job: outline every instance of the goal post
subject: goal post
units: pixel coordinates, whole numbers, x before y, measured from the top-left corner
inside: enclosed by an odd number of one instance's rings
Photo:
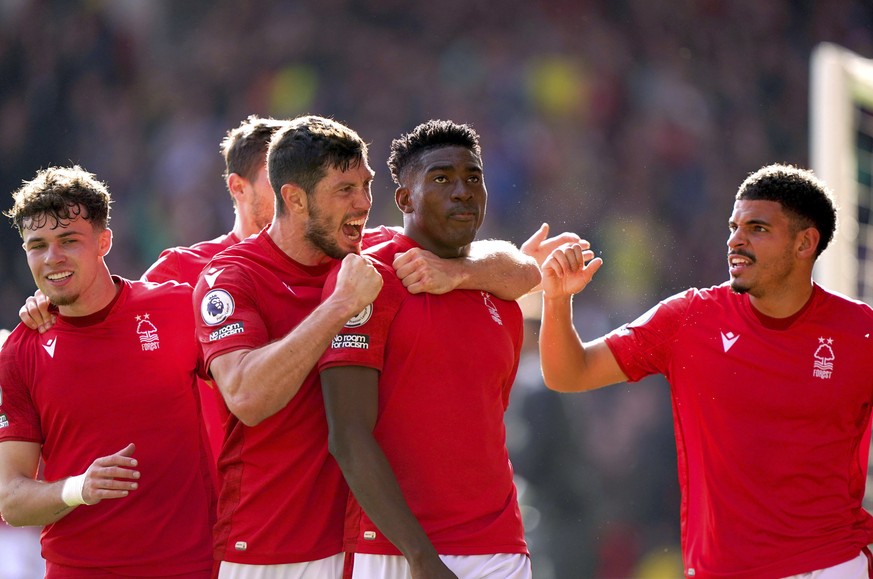
[[[873,304],[873,60],[864,58],[842,47],[823,42],[813,50],[810,67],[810,149],[811,169],[834,190],[838,207],[838,228],[832,244],[816,263],[815,278],[830,289]]]

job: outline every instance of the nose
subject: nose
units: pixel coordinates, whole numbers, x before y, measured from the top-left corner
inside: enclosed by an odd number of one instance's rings
[[[473,195],[472,187],[465,181],[459,181],[457,185],[453,188],[451,196],[453,200],[465,201],[471,199]]]
[[[355,204],[355,208],[369,211],[372,205],[372,194],[369,188],[363,188],[361,194],[356,197]]]
[[[64,255],[59,244],[53,243],[48,243],[46,250],[44,253],[44,259],[45,263],[50,264],[54,264],[62,262],[64,259]]]
[[[727,248],[732,249],[745,244],[745,240],[739,227],[731,232],[727,240]]]

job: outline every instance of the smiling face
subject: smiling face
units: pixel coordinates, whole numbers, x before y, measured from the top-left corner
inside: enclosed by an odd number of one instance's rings
[[[762,200],[737,200],[729,224],[731,232],[727,242],[731,288],[738,293],[748,293],[757,299],[780,293],[796,279],[808,278],[811,264],[802,265],[798,256],[798,251],[803,243],[804,230],[798,231],[778,202]]]
[[[466,255],[485,217],[487,197],[481,158],[468,148],[460,146],[447,146],[425,151],[404,176],[405,186],[398,188],[396,198],[398,206],[404,213],[404,226],[405,234],[430,251],[441,257],[455,257]]]
[[[64,315],[78,316],[93,313],[108,303],[114,294],[114,287],[103,259],[111,247],[111,230],[104,228],[95,228],[91,222],[79,216],[59,223],[50,219],[26,220],[22,232],[28,264],[37,286]]]
[[[350,253],[359,253],[361,249],[362,234],[372,203],[371,186],[374,174],[365,159],[343,171],[336,168],[329,168],[326,174],[316,185],[312,194],[307,196],[308,210],[308,219],[306,223],[305,239],[316,249],[332,258],[339,259]]]

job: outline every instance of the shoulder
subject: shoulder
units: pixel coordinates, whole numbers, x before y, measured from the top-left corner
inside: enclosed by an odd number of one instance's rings
[[[401,227],[388,227],[383,225],[372,229],[365,229],[363,232],[363,239],[362,244],[364,249],[366,249],[381,244],[394,238],[397,234],[402,232]]]
[[[170,307],[179,304],[184,304],[190,307],[193,291],[192,286],[187,283],[182,283],[172,280],[157,282],[138,280],[123,280],[127,287],[128,295],[126,301],[128,305],[134,305],[142,303],[157,304],[165,304]]]
[[[873,308],[866,303],[843,294],[823,287],[815,284],[815,298],[820,307],[824,308],[829,312],[829,316],[844,323],[853,322],[867,324],[873,322]]]
[[[0,344],[0,356],[5,357],[14,356],[20,349],[28,347],[38,341],[39,334],[36,330],[32,330],[20,322],[6,337]]]

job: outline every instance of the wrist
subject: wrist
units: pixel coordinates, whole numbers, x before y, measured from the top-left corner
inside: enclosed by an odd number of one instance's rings
[[[84,473],[80,475],[67,478],[64,482],[61,494],[62,501],[69,507],[74,507],[87,504],[83,497],[83,489],[86,475]]]

